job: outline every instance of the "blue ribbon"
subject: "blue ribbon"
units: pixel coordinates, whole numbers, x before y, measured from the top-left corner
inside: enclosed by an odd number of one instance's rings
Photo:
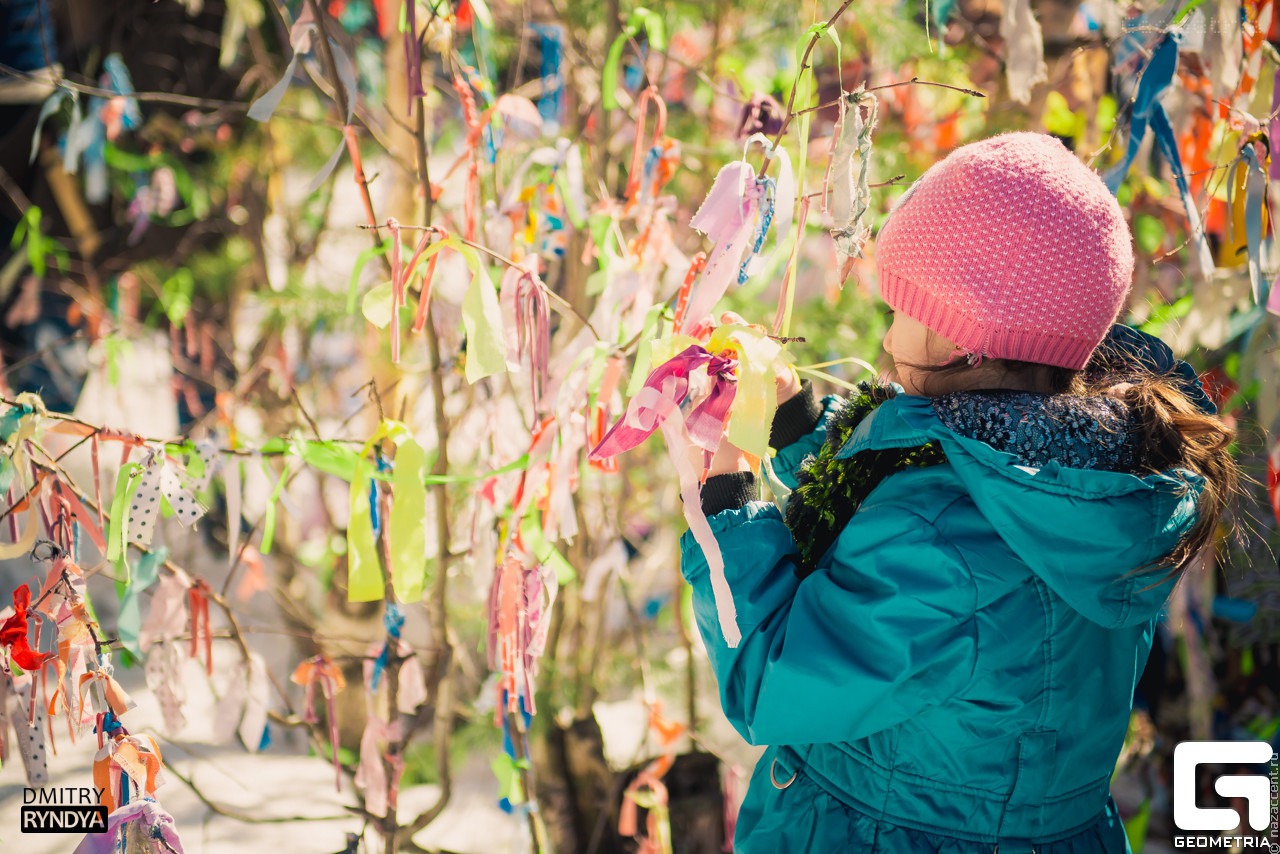
[[[1213,598],[1212,612],[1215,617],[1238,623],[1245,623],[1251,621],[1257,612],[1257,603],[1249,601],[1220,595]]]
[[[738,275],[738,285],[745,284],[748,278],[747,268],[753,258],[761,251],[774,215],[776,204],[776,184],[772,178],[757,179],[759,183],[765,185],[761,203],[759,219],[753,237],[753,243],[740,267]]]
[[[563,98],[563,81],[562,74],[563,52],[563,28],[558,25],[533,24],[532,29],[540,38],[540,52],[541,56],[540,75],[544,83],[544,89],[537,106],[544,120],[559,123],[562,112]]]
[[[381,522],[380,517],[377,484],[378,480],[375,478],[370,480],[369,491],[369,498],[371,521],[373,536],[376,542],[380,534]],[[377,470],[381,475],[391,471],[392,467],[390,463],[380,452],[376,459]]]
[[[388,662],[391,648],[391,638],[398,644],[405,621],[404,614],[396,602],[388,602],[383,617],[383,625],[390,639],[383,646],[375,662],[371,678],[371,688],[376,691],[379,685]]]
[[[1186,178],[1171,125],[1159,98],[1173,81],[1182,35],[1179,30],[1172,30],[1160,36],[1147,63],[1141,70],[1136,92],[1133,97],[1128,144],[1122,161],[1105,174],[1104,181],[1113,194],[1118,192],[1144,140],[1148,127],[1152,130],[1159,154],[1169,163],[1186,212],[1192,239],[1196,242],[1193,252],[1199,257],[1202,275],[1208,275],[1212,261],[1208,245],[1200,226],[1200,220]],[[1141,43],[1132,31],[1122,42],[1126,59]]]
[[[1255,304],[1266,307],[1271,283],[1262,275],[1260,257],[1261,246],[1263,238],[1262,218],[1267,182],[1266,176],[1257,158],[1253,143],[1249,141],[1241,151],[1240,157],[1247,165],[1246,177],[1245,226],[1248,251],[1248,268]]]
[[[0,441],[8,441],[18,430],[22,418],[30,414],[34,411],[31,406],[23,404],[12,407],[0,417]]]
[[[518,759],[509,728],[509,719],[507,715],[501,714],[503,742],[503,751],[513,759]],[[518,695],[517,700],[519,712],[523,720],[524,727],[527,731],[531,724],[532,716],[527,710],[525,698],[523,695]],[[503,689],[500,700],[501,708],[506,708],[510,698],[509,690]]]
[[[115,716],[113,712],[108,711],[103,714],[101,729],[95,724],[94,731],[96,733],[100,732],[106,737],[111,737],[119,730],[123,730],[123,725]]]
[[[1164,118],[1164,125],[1168,124],[1163,108],[1158,99],[1172,81],[1176,66],[1181,34],[1175,30],[1164,35],[1155,48],[1150,60],[1140,73],[1141,77],[1132,107],[1128,145],[1124,159],[1104,176],[1104,181],[1111,192],[1115,194],[1123,182],[1144,139],[1148,125],[1157,115]],[[1181,172],[1180,166],[1174,171]]]

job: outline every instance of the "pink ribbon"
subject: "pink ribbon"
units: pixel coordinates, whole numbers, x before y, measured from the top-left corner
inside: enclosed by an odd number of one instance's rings
[[[701,283],[695,288],[679,331],[686,332],[710,312],[737,276],[752,236],[755,217],[753,207],[758,203],[755,169],[743,160],[737,160],[723,166],[705,200],[690,222],[690,226],[709,237],[715,245],[709,257]]]
[[[670,410],[663,401],[678,409],[689,394],[689,375],[695,370],[705,366],[712,381],[711,391],[690,414],[686,431],[694,445],[714,453],[723,432],[724,423],[736,392],[736,360],[713,355],[698,345],[693,345],[652,371],[641,389],[629,402],[626,412],[589,454],[591,460],[606,459],[638,446],[662,425]]]
[[[383,764],[384,756],[378,746],[380,742],[394,743],[400,739],[400,720],[391,725],[376,715],[370,715],[361,739],[360,761],[354,783],[365,791],[365,809],[372,815],[383,817],[387,814],[388,806],[396,803],[400,777],[403,771],[403,758],[386,756],[393,766],[393,777],[389,779]]]
[[[327,656],[319,655],[301,662],[295,670],[291,678],[294,683],[305,685],[305,694],[303,720],[310,724],[318,723],[319,719],[315,712],[314,703],[314,695],[316,684],[320,686],[325,699],[331,747],[332,760],[335,776],[335,789],[341,792],[341,769],[338,756],[338,728],[334,705],[334,695],[345,687],[345,681],[339,668]]]
[[[736,609],[725,573],[723,558],[716,539],[701,508],[700,497],[700,468],[694,463],[695,444],[686,427],[685,421],[678,408],[670,399],[662,398],[658,405],[663,415],[662,430],[667,442],[670,457],[677,472],[683,504],[683,511],[691,532],[703,551],[708,565],[717,614],[726,645],[730,648],[737,648],[742,635],[736,623]]]
[[[549,303],[545,285],[537,274],[538,257],[531,254],[516,267],[509,267],[503,276],[499,296],[505,319],[509,318],[515,332],[514,336],[508,334],[507,362],[518,366],[524,353],[529,355],[534,408],[535,412],[541,409],[543,391],[546,385],[549,371],[550,332]]]
[[[723,770],[724,833],[725,841],[721,850],[727,854],[732,854],[735,833],[739,810],[739,803],[737,795],[739,770],[736,765],[724,764]]]
[[[736,382],[733,373],[737,360],[714,356],[697,344],[692,346],[653,370],[640,390],[629,402],[627,411],[591,452],[588,459],[603,459],[636,447],[658,429],[662,430],[671,460],[677,472],[686,519],[707,560],[721,629],[728,647],[737,648],[741,635],[736,623],[736,610],[724,570],[723,557],[700,504],[700,488],[705,452],[714,452],[723,434],[725,420],[736,392]],[[691,412],[687,423],[679,408],[689,393],[689,374],[704,365],[712,379],[712,388],[706,398]]]

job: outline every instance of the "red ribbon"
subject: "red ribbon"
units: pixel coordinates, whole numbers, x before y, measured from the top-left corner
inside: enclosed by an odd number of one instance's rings
[[[1280,522],[1280,440],[1278,440],[1270,453],[1268,463],[1268,491],[1274,513],[1278,522]]]
[[[647,149],[644,143],[644,131],[647,118],[647,106],[651,102],[655,105],[657,114],[654,130],[649,148],[656,147],[661,144],[667,118],[667,110],[665,102],[655,86],[651,85],[641,93],[636,104],[636,111],[639,118],[636,130],[625,198],[629,204],[634,202],[639,191],[644,169],[644,162]]]
[[[425,327],[433,278],[441,250],[437,250],[429,259],[427,268],[422,278],[419,300],[412,329],[414,333],[421,332]],[[417,246],[405,273],[404,288],[406,292],[421,257],[427,248],[433,236],[438,236],[440,240],[448,239],[448,233],[442,229],[433,228],[424,232]]]
[[[28,632],[28,617],[31,600],[31,590],[26,584],[22,584],[13,592],[13,602],[15,613],[0,625],[0,645],[9,647],[12,661],[24,670],[33,673],[43,668],[44,663],[55,656],[49,653],[39,653],[29,647]]]
[[[464,200],[464,232],[467,240],[474,241],[476,236],[476,202],[479,192],[478,160],[477,156],[483,124],[479,115],[472,86],[455,72],[452,83],[462,105],[464,121],[468,129],[466,140],[469,162]]]
[[[677,303],[674,316],[674,329],[682,328],[683,319],[687,310],[693,284],[706,266],[707,256],[705,252],[699,251],[694,257],[687,271],[678,294]]]
[[[212,676],[213,670],[211,651],[211,635],[209,623],[209,597],[212,591],[207,581],[198,578],[188,590],[191,622],[190,643],[190,657],[197,658],[202,632],[207,674]]]

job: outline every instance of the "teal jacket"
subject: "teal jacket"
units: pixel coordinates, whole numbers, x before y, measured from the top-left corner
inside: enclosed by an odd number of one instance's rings
[[[944,464],[894,473],[875,487],[811,575],[796,577],[794,540],[777,505],[755,500],[708,517],[721,549],[742,635],[739,646],[728,648],[720,631],[705,555],[689,533],[682,536],[682,566],[727,717],[748,743],[770,746],[755,769],[738,821],[734,849],[740,852],[856,852],[993,854],[1095,854],[1129,851],[1108,785],[1125,737],[1134,688],[1150,651],[1155,625],[1173,581],[1150,586],[1166,574],[1124,577],[1131,570],[1164,557],[1194,523],[1202,479],[1184,470],[1146,476],[1049,464],[1038,468],[945,426],[928,398],[899,394],[867,416],[839,453],[842,458],[865,448],[909,447],[936,440],[948,458]],[[773,468],[789,488],[801,459],[819,449],[838,398],[826,398],[818,427],[778,452]]]

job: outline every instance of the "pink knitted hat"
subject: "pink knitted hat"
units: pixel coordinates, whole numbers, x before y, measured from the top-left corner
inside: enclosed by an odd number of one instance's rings
[[[878,234],[876,256],[882,297],[888,304],[979,357],[1004,358],[1081,370],[1116,318],[1130,286],[1134,265],[1131,235],[1119,205],[1099,177],[1053,136],[1017,131],[960,147],[929,169],[898,201]]]

